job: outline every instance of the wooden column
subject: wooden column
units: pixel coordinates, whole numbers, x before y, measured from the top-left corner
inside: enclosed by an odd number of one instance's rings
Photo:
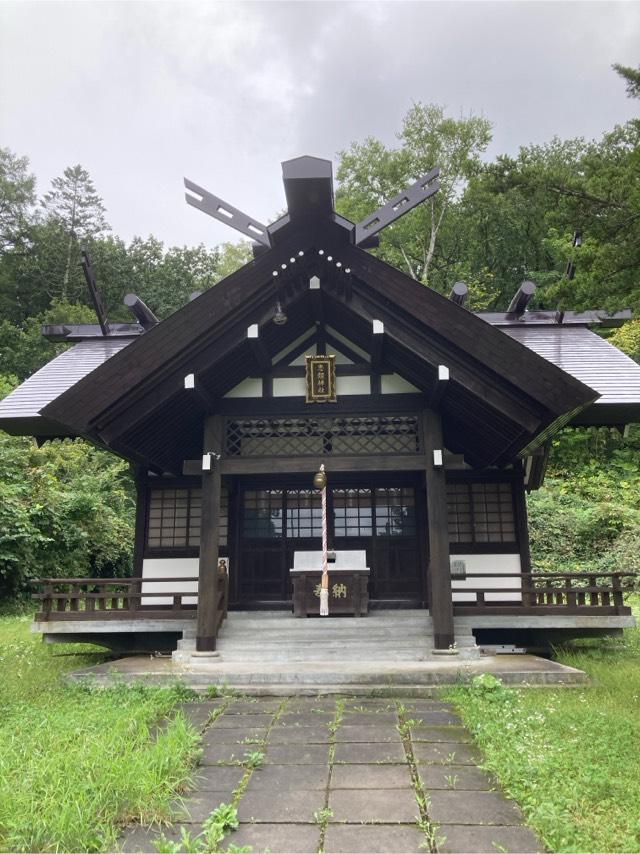
[[[426,502],[429,549],[428,583],[429,597],[429,607],[433,622],[435,649],[446,649],[454,643],[453,612],[447,517],[445,465],[434,466],[434,451],[440,451],[444,454],[441,419],[439,412],[426,408],[423,413],[423,438],[426,457]]]
[[[535,605],[535,594],[532,587],[530,574],[532,570],[528,526],[528,518],[524,480],[523,475],[514,481],[512,485],[515,515],[516,531],[520,555],[521,572],[525,578],[522,585],[523,605]]]
[[[196,648],[198,652],[213,652],[216,648],[216,630],[218,618],[218,604],[219,592],[218,579],[219,521],[221,498],[221,478],[219,461],[212,455],[210,470],[202,470],[202,497],[199,560]],[[219,415],[207,416],[205,421],[203,453],[222,454],[222,420]]]
[[[134,541],[133,562],[133,577],[138,578],[142,578],[144,552],[146,543],[147,515],[148,492],[147,473],[146,469],[141,466],[134,466],[134,478],[136,490],[136,507]]]

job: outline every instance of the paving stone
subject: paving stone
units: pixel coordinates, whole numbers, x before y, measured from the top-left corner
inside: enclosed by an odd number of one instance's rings
[[[269,744],[329,744],[330,732],[327,727],[293,727],[286,727],[274,728],[269,735]]]
[[[267,731],[265,727],[234,729],[229,728],[225,729],[216,729],[212,727],[205,731],[202,737],[202,744],[205,746],[215,744],[236,744],[243,743],[248,744],[263,740],[266,736]]]
[[[323,725],[327,726],[331,723],[335,716],[335,712],[326,712],[310,712],[282,714],[274,724],[274,729],[284,727],[298,726],[301,727],[314,727]]]
[[[241,822],[260,822],[264,823],[291,822],[314,823],[314,813],[322,809],[325,801],[325,793],[320,790],[304,790],[296,789],[281,793],[274,797],[275,792],[268,790],[257,789],[246,792],[240,801],[238,808],[238,817]]]
[[[447,765],[476,765],[482,758],[480,753],[475,747],[466,744],[434,743],[417,742],[413,744],[413,754],[417,763],[439,763]]]
[[[265,765],[254,771],[250,778],[246,791],[252,791],[258,789],[266,789],[272,792],[280,792],[291,789],[310,790],[320,790],[325,791],[329,777],[329,765],[315,764],[313,765]]]
[[[418,726],[410,729],[411,739],[414,741],[470,743],[472,739],[467,729],[461,726],[442,726],[436,727]]]
[[[329,753],[328,746],[318,744],[304,745],[297,745],[291,744],[279,745],[276,744],[267,746],[266,757],[266,764],[275,765],[311,765],[316,764],[325,765],[328,761],[328,757]]]
[[[262,824],[242,823],[237,831],[233,832],[226,837],[223,844],[225,848],[232,844],[238,847],[250,846],[255,854],[268,850],[272,854],[290,854],[294,852],[298,854],[315,854],[319,848],[320,831],[317,825],[313,824],[261,823]]]
[[[169,826],[159,827],[155,825],[149,828],[138,825],[132,826],[121,840],[120,850],[125,854],[147,854],[147,852],[157,852],[155,842],[163,835],[168,841],[179,842],[181,838],[181,824]],[[193,838],[203,831],[200,825],[189,825],[187,829]]]
[[[273,715],[279,708],[282,703],[282,699],[275,698],[273,699],[266,699],[256,698],[255,700],[251,699],[246,699],[235,701],[228,706],[225,711],[225,715],[246,714],[266,714]]]
[[[172,805],[172,819],[174,824],[201,824],[209,817],[210,813],[223,803],[227,804],[231,802],[233,797],[231,788],[222,790],[204,792],[200,794],[183,798]]]
[[[392,701],[384,699],[353,698],[344,702],[343,708],[345,713],[352,711],[364,713],[382,713],[387,712],[395,713],[397,709],[396,704]]]
[[[247,729],[261,726],[268,727],[272,722],[273,716],[269,714],[228,714],[225,713],[216,719],[211,729],[224,729],[228,728],[243,729]]]
[[[294,697],[285,706],[283,714],[302,713],[328,712],[334,715],[336,711],[336,699],[333,697],[327,699],[316,697]]]
[[[442,712],[455,712],[455,708],[453,704],[437,700],[421,699],[415,700],[406,700],[402,702],[408,716],[414,716],[435,711]]]
[[[459,716],[449,711],[431,710],[433,711],[425,711],[418,713],[411,713],[411,719],[419,721],[421,725],[430,726],[457,725],[461,725],[461,720]]]
[[[409,766],[403,765],[353,764],[355,765],[335,765],[332,770],[331,781],[331,789],[375,789],[382,788],[386,789],[405,788],[411,786],[411,778]]]
[[[487,791],[496,787],[496,780],[481,769],[471,765],[427,765],[421,764],[418,769],[424,788],[428,791],[432,789],[475,790]]]
[[[336,742],[362,742],[369,743],[392,742],[401,742],[400,732],[393,725],[381,726],[347,726],[341,725],[338,729],[335,736]]]
[[[223,743],[215,743],[204,746],[200,762],[201,766],[220,764],[239,764],[244,761],[244,754],[247,748],[246,745]]]
[[[437,830],[437,837],[440,841],[437,850],[443,854],[459,854],[463,852],[467,854],[495,854],[500,851],[505,851],[511,854],[531,854],[545,851],[544,847],[529,828],[516,826],[506,826],[484,827],[473,825],[468,826],[456,825],[441,825]]]
[[[409,823],[416,822],[419,812],[413,789],[409,788],[402,789],[395,788],[391,789],[332,789],[329,793],[329,808],[334,812],[330,821],[355,823],[353,822],[379,823]]]
[[[339,763],[400,763],[406,761],[404,749],[401,743],[336,743],[335,761]]]
[[[324,847],[325,854],[416,854],[425,852],[425,835],[414,825],[394,825],[390,826],[378,825],[374,826],[368,825],[343,825],[331,824],[326,828]]]
[[[507,800],[501,792],[473,791],[453,791],[435,790],[430,793],[429,816],[435,822],[441,824],[482,825],[510,825],[522,823],[523,818],[520,809],[514,801]]]
[[[232,791],[237,788],[244,775],[245,771],[244,767],[234,766],[224,766],[210,765],[196,768],[193,774],[193,787],[194,791],[201,792],[218,791],[227,789]]]
[[[346,711],[342,719],[342,725],[365,726],[393,725],[397,725],[399,720],[397,713],[384,711],[378,712],[373,710],[369,712]]]

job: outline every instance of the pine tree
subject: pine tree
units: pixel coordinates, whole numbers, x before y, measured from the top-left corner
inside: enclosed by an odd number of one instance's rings
[[[90,240],[100,236],[110,228],[104,217],[105,209],[101,198],[97,193],[89,173],[80,164],[66,168],[62,176],[52,180],[52,189],[43,197],[42,204],[49,217],[60,229],[66,239],[66,250],[62,286],[59,297],[65,302],[69,297],[69,284],[73,264],[79,259],[80,246]]]

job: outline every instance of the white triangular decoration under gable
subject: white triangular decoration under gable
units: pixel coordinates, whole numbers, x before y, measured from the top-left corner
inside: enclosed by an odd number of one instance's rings
[[[381,374],[381,394],[388,394],[421,393],[418,388],[398,374],[394,373],[390,374]]]
[[[336,365],[353,365],[354,362],[334,347],[328,344],[326,348],[328,355],[334,355]],[[317,345],[315,342],[305,353],[299,356],[289,364],[291,367],[298,366],[305,366],[307,356],[313,356],[317,355]]]

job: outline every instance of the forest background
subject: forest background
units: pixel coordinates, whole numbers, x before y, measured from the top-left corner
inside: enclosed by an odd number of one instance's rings
[[[371,137],[338,153],[337,210],[356,222],[436,164],[441,168],[441,192],[384,232],[376,254],[443,294],[457,281],[467,281],[470,293],[469,308],[504,310],[523,278],[539,285],[531,308],[631,310],[634,319],[617,328],[601,330],[615,344],[640,363],[640,119],[613,128],[597,140],[555,138],[543,145],[522,146],[517,156],[499,156],[489,163],[483,157],[491,140],[491,121],[477,116],[452,117],[439,105],[415,103],[408,111],[392,148]],[[89,251],[110,320],[132,320],[123,304],[124,293],[136,292],[161,319],[183,306],[192,292],[208,289],[252,257],[249,243],[167,248],[153,236],[125,242],[111,232],[102,198],[83,166],[71,166],[42,194],[24,156],[0,147],[0,398],[66,347],[46,341],[39,332],[43,323],[96,322],[79,262],[82,247]],[[131,572],[134,510],[133,486],[128,464],[80,440],[55,440],[38,447],[32,439],[11,437],[0,431],[0,601],[28,594],[30,579],[42,576],[123,576]],[[565,431],[555,439],[544,488],[528,496],[534,568],[558,571],[640,570],[640,427],[635,426],[626,438],[615,431],[594,428]],[[631,98],[640,97],[640,69],[614,67]]]

